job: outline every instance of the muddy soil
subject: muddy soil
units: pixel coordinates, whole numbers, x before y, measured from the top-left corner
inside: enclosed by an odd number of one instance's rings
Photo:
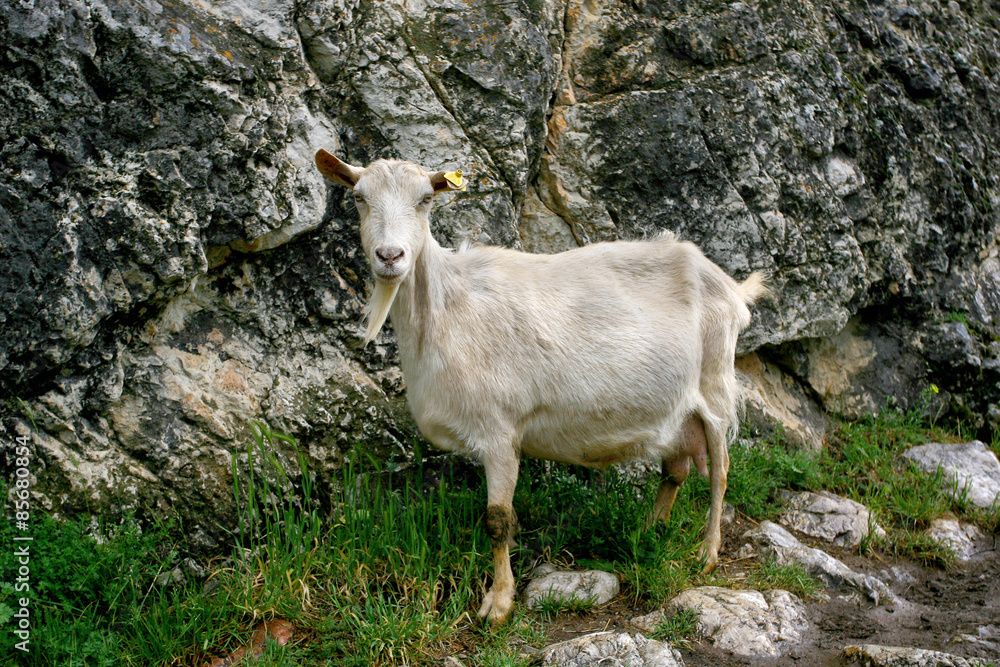
[[[791,665],[798,667],[830,667],[841,664],[839,654],[846,645],[872,644],[930,649],[965,657],[978,657],[1000,665],[1000,556],[995,538],[990,551],[972,563],[945,570],[924,567],[903,561],[861,557],[856,552],[805,539],[805,543],[824,549],[853,569],[875,575],[887,583],[900,598],[894,606],[861,606],[836,598],[805,601],[811,628],[800,644],[781,657],[768,659],[747,659],[716,649],[707,642],[695,640],[677,645],[688,667]],[[548,644],[603,630],[635,632],[628,620],[651,610],[631,606],[626,600],[619,598],[603,608],[587,614],[563,615],[550,626]],[[731,556],[744,542],[740,537],[749,526],[742,522],[727,527],[724,548]],[[722,567],[727,575],[738,577],[745,563],[726,559],[724,554]]]
[[[888,563],[868,560],[855,557],[849,565],[855,569],[864,570],[885,580],[901,598],[894,606],[862,607],[836,598],[806,603],[811,627],[801,644],[779,659],[743,659],[715,649],[701,641],[681,650],[687,667],[703,667],[751,665],[795,665],[799,667],[830,667],[841,664],[839,656],[845,645],[872,644],[930,649],[965,657],[977,657],[1000,664],[1000,636],[980,638],[980,628],[988,628],[985,634],[1000,633],[1000,556],[995,553],[971,564],[945,571],[926,568],[903,562]]]

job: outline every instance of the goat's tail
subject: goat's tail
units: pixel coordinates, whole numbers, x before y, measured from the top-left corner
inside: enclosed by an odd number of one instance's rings
[[[737,285],[738,292],[746,305],[751,305],[761,298],[770,294],[764,274],[760,272],[754,272],[744,281]]]

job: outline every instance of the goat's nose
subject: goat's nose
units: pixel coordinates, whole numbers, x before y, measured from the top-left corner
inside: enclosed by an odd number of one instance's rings
[[[404,255],[404,251],[402,248],[395,246],[380,246],[375,249],[375,256],[384,263],[388,265],[400,259]]]

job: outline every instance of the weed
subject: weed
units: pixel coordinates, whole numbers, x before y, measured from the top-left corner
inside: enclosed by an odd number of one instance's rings
[[[748,444],[748,440],[740,439],[730,447],[730,467],[727,500],[751,518],[762,519],[772,517],[780,508],[777,493],[784,488],[800,489],[817,488],[822,484],[822,472],[816,457],[808,452],[793,449],[780,430],[778,435],[758,443]]]
[[[994,534],[1000,532],[1000,497],[998,497],[989,508],[970,507],[968,511],[968,518],[985,530],[986,532]]]
[[[390,486],[362,469],[359,456],[346,462],[333,496],[320,499],[295,440],[256,423],[246,449],[232,458],[233,496],[238,507],[231,558],[212,572],[210,594],[195,585],[166,586],[155,583],[158,575],[176,568],[180,559],[169,537],[170,525],[141,527],[133,520],[100,529],[106,540],[94,540],[89,525],[42,518],[36,526],[32,557],[35,652],[22,658],[23,665],[154,665],[200,663],[212,654],[225,654],[246,643],[257,620],[279,616],[293,621],[302,644],[269,647],[250,664],[276,666],[422,664],[446,654],[457,633],[476,637],[473,664],[520,667],[526,663],[517,646],[541,644],[545,638],[545,619],[562,612],[586,613],[593,604],[549,600],[541,614],[527,614],[519,604],[507,626],[492,630],[471,619],[488,579],[490,544],[480,519],[487,503],[483,481],[469,485],[444,473],[429,486],[423,482],[423,458],[418,455],[412,480]],[[693,474],[680,490],[670,522],[649,528],[644,524],[659,482],[656,474],[646,482],[616,470],[601,472],[526,460],[514,502],[523,530],[513,556],[516,571],[526,569],[538,560],[562,558],[618,573],[623,578],[625,595],[637,603],[658,606],[692,584],[732,585],[719,574],[703,576],[695,556],[709,503],[709,482]],[[995,531],[1000,523],[1000,507],[981,510],[952,498],[943,478],[925,475],[898,456],[906,447],[946,436],[923,411],[891,412],[837,427],[829,451],[813,454],[794,450],[780,430],[753,446],[744,439],[732,445],[728,501],[752,519],[770,518],[779,511],[780,489],[828,489],[867,504],[889,533],[886,539],[872,533],[861,545],[862,552],[889,552],[935,566],[949,566],[954,555],[921,531],[930,520],[949,511]],[[765,563],[747,573],[751,586],[782,588],[808,598],[819,585],[800,568]],[[0,622],[11,619],[13,568],[10,550],[0,555],[0,601]],[[695,632],[691,613],[672,616],[657,631],[674,644]],[[0,538],[10,538],[10,523],[0,523]]]
[[[969,324],[966,312],[952,310],[944,314],[943,319],[944,322],[955,323],[960,323],[967,326]]]
[[[925,566],[943,568],[947,569],[953,566],[955,562],[955,554],[948,544],[930,537],[926,532],[905,529],[895,532],[893,541],[895,553],[899,556],[910,559]]]
[[[824,587],[800,565],[796,563],[780,564],[770,559],[763,559],[758,566],[750,570],[748,580],[749,587],[759,590],[781,589],[792,593],[801,598],[815,597]]]
[[[643,483],[616,469],[598,471],[529,461],[525,463],[514,504],[522,529],[520,537],[522,559],[551,561],[563,554],[576,555],[579,564],[618,572],[625,578],[627,589],[636,600],[652,597],[658,600],[681,589],[691,576],[691,569],[698,565],[693,556],[705,523],[704,511],[708,506],[708,486],[693,479],[680,490],[670,523],[648,527],[645,522],[658,486],[658,475]]]
[[[565,551],[595,559],[616,561],[641,559],[653,550],[652,535],[642,529],[649,508],[643,499],[656,491],[650,484],[640,483],[616,469],[601,471],[534,461],[524,461],[514,506],[522,528],[520,540],[550,561]]]
[[[541,597],[536,600],[537,609],[546,620],[551,620],[563,613],[580,614],[587,613],[593,610],[596,604],[596,600],[592,598],[582,599],[570,596],[566,597],[554,592],[546,596]]]
[[[906,448],[935,439],[946,439],[947,435],[931,424],[920,407],[905,412],[887,411],[876,416],[840,425],[833,434],[834,449],[819,458],[823,487],[864,504],[874,513],[911,530],[928,525],[930,520],[950,510],[953,506],[948,487],[941,475],[928,476],[911,463],[901,459],[900,455]]]
[[[652,637],[655,639],[668,642],[675,647],[686,648],[690,645],[691,639],[697,635],[698,629],[698,614],[693,609],[685,608],[665,617],[656,625]]]
[[[547,638],[544,628],[537,620],[537,614],[530,614],[522,607],[515,607],[513,614],[506,624],[498,628],[484,625],[477,626],[473,631],[475,638],[475,645],[479,647],[470,663],[487,667],[526,667],[530,662],[530,658],[522,655],[519,646],[542,646]]]
[[[301,489],[293,488],[277,457],[269,453],[276,436],[260,425],[255,431],[257,446],[247,453],[258,456],[257,472],[246,473],[236,491],[245,500],[247,516],[241,518],[242,552],[224,586],[237,592],[242,607],[256,616],[279,614],[312,628],[316,636],[311,652],[342,664],[372,665],[411,662],[440,645],[466,613],[483,576],[488,542],[479,522],[481,496],[443,481],[428,497],[409,486],[396,490],[372,484],[372,478],[361,473],[353,459],[344,468],[339,491],[331,501],[332,515],[325,532],[315,509],[302,456],[296,456]],[[284,436],[279,443],[296,449],[294,441]]]

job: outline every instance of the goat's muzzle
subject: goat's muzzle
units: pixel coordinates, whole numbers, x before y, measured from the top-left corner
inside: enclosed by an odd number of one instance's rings
[[[403,257],[404,253],[403,249],[397,246],[380,246],[374,250],[376,257],[388,266],[392,264],[399,259]]]
[[[396,282],[401,279],[406,270],[406,266],[407,262],[404,261],[405,253],[404,249],[398,246],[384,245],[375,248],[374,253],[373,270],[377,278],[390,284]]]

